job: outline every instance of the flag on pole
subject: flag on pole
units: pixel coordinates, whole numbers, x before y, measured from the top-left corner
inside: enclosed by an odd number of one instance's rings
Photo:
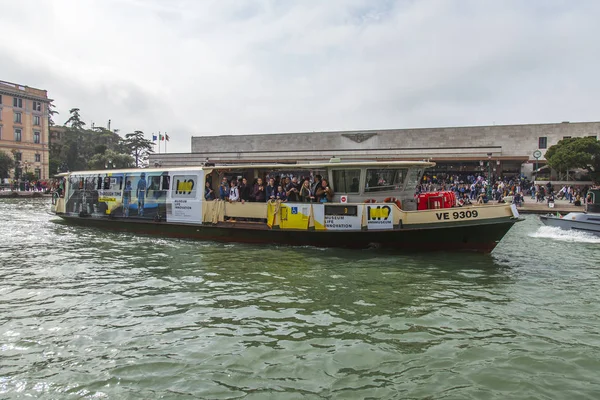
[[[159,134],[159,139],[162,141],[164,141],[165,137],[163,136],[165,135]]]
[[[157,136],[153,134],[152,135],[152,140],[155,141],[157,140]]]
[[[168,134],[165,133],[165,134],[166,141],[170,141],[168,140],[170,139]]]

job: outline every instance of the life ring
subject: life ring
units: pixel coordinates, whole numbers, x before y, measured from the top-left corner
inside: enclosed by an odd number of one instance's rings
[[[458,204],[460,207],[464,206],[465,203],[463,199],[460,199],[458,202]]]
[[[398,207],[398,208],[402,209],[400,200],[399,200],[394,197],[389,197],[384,199],[384,203],[395,203]]]

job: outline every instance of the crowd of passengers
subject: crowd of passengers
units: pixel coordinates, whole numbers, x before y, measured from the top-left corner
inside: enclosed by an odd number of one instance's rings
[[[479,204],[486,203],[490,201],[505,202],[505,198],[510,198],[512,203],[521,206],[526,196],[530,195],[532,200],[539,202],[554,202],[555,198],[567,200],[577,206],[584,204],[587,200],[588,187],[563,186],[556,194],[554,186],[550,181],[545,185],[534,184],[520,175],[496,177],[489,182],[485,175],[458,175],[442,174],[430,175],[426,174],[417,189],[417,193],[441,190],[450,190],[455,192],[457,199],[462,200],[461,204],[471,204],[475,202]]]
[[[265,185],[262,178],[256,178],[250,185],[244,176],[241,180],[235,179],[228,180],[227,177],[223,177],[220,185],[217,191],[213,190],[209,179],[206,180],[204,198],[207,200],[220,200],[232,202],[266,202],[270,201],[293,202],[316,202],[323,203],[333,201],[334,192],[327,180],[320,175],[315,175],[312,179],[308,177],[303,177],[299,179],[295,176],[276,176],[266,178],[267,182]]]

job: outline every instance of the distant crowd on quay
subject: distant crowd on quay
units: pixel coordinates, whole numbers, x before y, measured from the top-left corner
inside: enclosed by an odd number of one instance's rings
[[[581,206],[588,202],[588,191],[590,187],[586,185],[563,185],[558,191],[550,180],[545,184],[536,184],[521,175],[505,176],[490,180],[484,175],[469,175],[427,174],[423,176],[422,182],[417,187],[416,194],[441,190],[449,190],[455,193],[460,205],[477,204],[485,204],[492,202],[505,203],[509,202],[521,207],[527,198],[538,203],[553,203],[556,199],[567,200],[575,206]]]
[[[0,181],[0,191],[31,192],[50,193],[58,189],[60,183],[60,179],[41,179],[37,180],[17,179],[12,179],[6,178]]]

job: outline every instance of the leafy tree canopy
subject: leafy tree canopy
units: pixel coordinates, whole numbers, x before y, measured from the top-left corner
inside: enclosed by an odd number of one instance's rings
[[[546,152],[545,157],[550,167],[559,171],[564,171],[576,169],[584,169],[588,171],[593,181],[597,183],[600,179],[600,142],[594,137],[584,137],[580,138],[569,138],[561,140],[557,144],[550,147]]]
[[[50,144],[50,164],[52,173],[59,171],[71,171],[91,169],[138,167],[144,167],[147,163],[149,154],[153,152],[153,142],[144,138],[144,134],[141,130],[125,135],[125,139],[118,134],[118,130],[110,130],[103,127],[95,127],[91,129],[86,129],[81,117],[79,108],[72,108],[68,119],[65,123],[66,130],[56,142]]]
[[[95,154],[89,161],[87,166],[91,169],[103,169],[124,168],[128,168],[133,167],[135,162],[134,158],[130,155],[116,152],[110,149],[101,154]]]
[[[10,176],[10,171],[13,167],[14,169],[15,163],[14,158],[10,155],[3,151],[0,151],[0,179],[9,178]]]

